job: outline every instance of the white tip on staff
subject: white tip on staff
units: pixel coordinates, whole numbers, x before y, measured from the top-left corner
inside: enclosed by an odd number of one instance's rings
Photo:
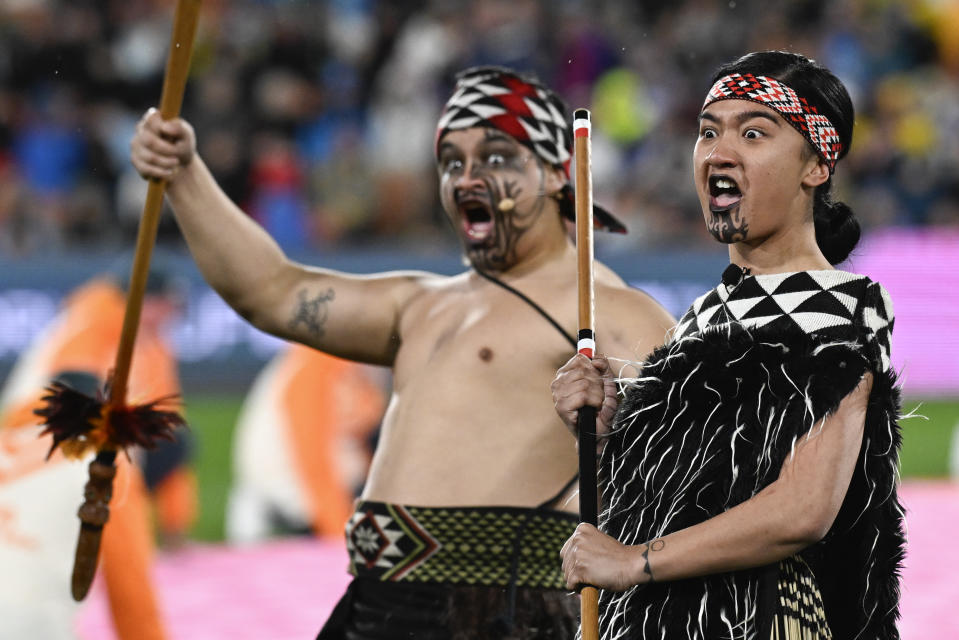
[[[594,325],[593,246],[593,212],[591,170],[591,131],[590,112],[585,109],[577,109],[574,113],[575,204],[577,259],[578,307],[579,328],[577,351],[590,358],[595,357],[596,347]],[[579,482],[580,520],[596,526],[598,519],[598,497],[596,471],[596,408],[584,407],[579,410],[577,421],[579,449]],[[595,587],[587,586],[581,590],[581,640],[598,640],[598,592]]]

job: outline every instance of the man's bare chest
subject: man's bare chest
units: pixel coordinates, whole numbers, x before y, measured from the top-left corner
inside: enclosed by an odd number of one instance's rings
[[[465,374],[473,376],[497,375],[509,377],[541,374],[551,376],[574,350],[569,329],[563,326],[565,318],[551,316],[556,324],[547,320],[544,315],[522,300],[514,300],[500,296],[464,296],[458,301],[446,300],[424,309],[417,319],[404,328],[396,363],[397,376],[405,373],[412,374],[421,369],[429,369],[440,375],[461,376]]]

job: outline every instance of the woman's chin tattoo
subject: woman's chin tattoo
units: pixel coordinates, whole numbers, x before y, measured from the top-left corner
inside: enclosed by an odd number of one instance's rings
[[[707,228],[713,237],[719,241],[726,244],[730,244],[743,241],[747,238],[748,232],[748,224],[737,206],[729,212],[722,213],[710,212],[710,216],[707,222]]]

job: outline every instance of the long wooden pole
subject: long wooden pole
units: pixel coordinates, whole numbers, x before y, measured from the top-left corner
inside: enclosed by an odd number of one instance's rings
[[[590,112],[585,109],[577,109],[574,113],[575,198],[579,332],[577,350],[591,359],[595,354],[595,332],[593,272],[593,214],[591,168],[591,131]],[[579,487],[580,521],[596,526],[598,519],[598,494],[596,472],[596,408],[590,406],[579,409],[577,424],[579,450]],[[581,640],[598,640],[598,590],[592,586],[585,586],[581,591]]]
[[[111,380],[107,402],[103,416],[104,421],[109,422],[111,412],[125,406],[127,389],[134,346],[138,329],[150,263],[164,197],[165,181],[151,177],[139,226],[121,336]],[[90,466],[90,479],[85,490],[85,501],[78,514],[81,520],[70,590],[74,599],[79,601],[84,599],[95,575],[102,531],[109,515],[108,506],[112,490],[116,449],[109,445],[102,448]],[[189,70],[189,64],[198,23],[201,0],[178,0],[175,11],[171,40],[160,101],[160,115],[165,120],[176,118],[180,112]]]
[[[151,257],[163,203],[166,181],[151,177],[140,222],[121,337],[115,362],[109,399],[110,406],[123,406],[125,401],[133,350],[139,323]],[[178,0],[175,11],[174,23],[159,109],[162,118],[167,121],[178,117],[184,96],[193,44],[198,23],[201,0]]]

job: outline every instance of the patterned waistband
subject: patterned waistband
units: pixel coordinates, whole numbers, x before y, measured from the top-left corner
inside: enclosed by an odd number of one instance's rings
[[[415,507],[376,502],[360,501],[346,527],[346,538],[350,559],[350,574],[387,581],[493,586],[507,586],[514,576],[517,586],[565,589],[559,551],[577,525],[579,519],[573,514],[553,510],[510,507]]]

